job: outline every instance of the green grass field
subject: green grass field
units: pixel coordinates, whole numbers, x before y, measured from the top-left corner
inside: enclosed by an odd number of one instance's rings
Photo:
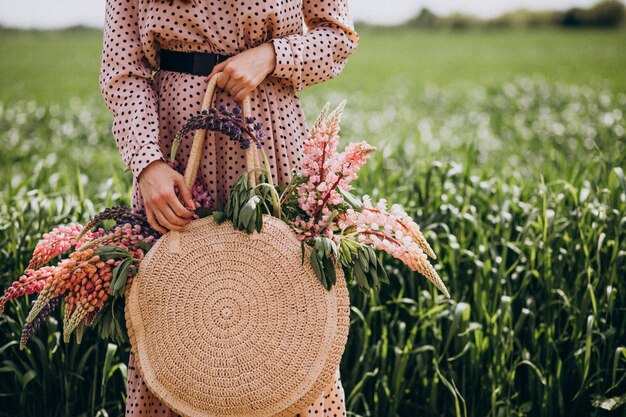
[[[421,227],[438,257],[434,264],[453,296],[444,300],[428,281],[390,256],[382,254],[391,283],[378,294],[367,298],[351,287],[352,324],[341,368],[349,416],[405,417],[422,416],[623,416],[626,411],[626,180],[626,31],[567,31],[563,30],[438,32],[361,30],[361,42],[340,77],[299,93],[309,121],[313,119],[326,101],[348,100],[342,121],[341,148],[350,141],[366,140],[378,148],[354,182],[360,192],[402,205]],[[1,33],[0,40],[0,142],[0,290],[22,273],[41,234],[70,221],[84,222],[104,207],[129,203],[130,174],[125,171],[111,135],[111,119],[97,90],[101,35],[97,30],[47,33]],[[60,341],[61,317],[57,310],[22,352],[16,346],[28,308],[27,300],[9,305],[0,322],[0,416],[115,416],[123,410],[128,347],[100,341],[87,329],[81,346]]]
[[[340,90],[372,92],[376,90],[407,83],[418,87],[430,84],[441,86],[497,86],[521,75],[543,74],[548,80],[577,84],[582,81],[594,87],[603,87],[616,91],[626,91],[626,78],[623,74],[626,62],[626,31],[554,30],[466,31],[410,31],[405,29],[369,30],[359,31],[361,41],[341,76],[336,79],[304,91],[302,95]],[[0,54],[13,58],[0,61],[0,100],[33,99],[40,101],[64,101],[73,96],[83,97],[98,94],[98,72],[102,42],[101,31],[76,30],[54,33],[7,33],[0,36]]]

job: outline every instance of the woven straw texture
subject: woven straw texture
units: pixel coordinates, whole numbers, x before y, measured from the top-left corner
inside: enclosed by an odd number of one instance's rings
[[[141,373],[150,390],[162,401],[179,414],[189,417],[228,416],[295,416],[316,399],[332,379],[345,348],[349,330],[350,298],[342,268],[337,266],[337,280],[331,291],[324,290],[309,262],[310,247],[305,244],[305,260],[301,265],[301,246],[295,234],[285,222],[264,213],[262,232],[250,234],[237,230],[229,220],[218,225],[210,216],[190,222],[183,233],[173,235],[178,241],[172,246],[171,232],[163,236],[151,249],[142,262],[138,273],[127,289],[126,318],[131,346]]]

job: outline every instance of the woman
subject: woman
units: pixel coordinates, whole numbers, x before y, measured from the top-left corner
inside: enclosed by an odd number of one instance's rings
[[[235,1],[215,0],[171,1],[167,3],[162,0],[107,0],[100,82],[100,88],[107,106],[114,117],[112,132],[123,161],[133,174],[132,205],[134,210],[144,209],[151,227],[163,233],[172,230],[182,231],[193,215],[191,193],[184,183],[183,176],[164,161],[164,156],[169,155],[172,139],[187,119],[201,109],[201,103],[209,77],[221,72],[213,105],[225,104],[231,108],[245,96],[250,95],[253,115],[262,123],[268,138],[265,144],[274,182],[282,186],[289,181],[292,169],[298,167],[306,134],[306,120],[296,92],[339,75],[359,41],[348,10],[347,0],[247,0]],[[245,151],[221,134],[208,132],[198,176],[208,187],[214,209],[219,198],[224,207],[231,185],[245,170]],[[230,57],[214,66],[209,76],[159,69],[153,77],[152,70],[160,67],[160,49],[187,52],[210,52]],[[131,353],[128,370],[126,415],[166,416],[175,414],[158,400],[144,385]],[[334,379],[316,401],[298,415],[337,416],[345,415],[345,398],[338,367]],[[176,158],[182,167],[186,166],[192,134],[183,139]],[[303,34],[303,19],[308,30]]]

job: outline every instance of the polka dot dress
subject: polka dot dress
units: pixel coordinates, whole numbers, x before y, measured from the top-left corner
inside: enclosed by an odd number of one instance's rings
[[[112,132],[122,159],[133,175],[132,208],[137,209],[144,207],[137,181],[139,174],[152,162],[169,155],[173,138],[188,118],[201,110],[201,103],[207,84],[205,76],[159,70],[158,49],[210,52],[231,55],[270,41],[276,54],[276,67],[251,95],[252,112],[267,134],[265,145],[274,183],[284,185],[291,177],[291,170],[299,166],[307,130],[307,123],[296,92],[339,75],[359,41],[348,10],[347,0],[194,0],[190,3],[164,0],[107,0],[99,85],[106,104],[114,117]],[[231,185],[245,170],[245,152],[225,135],[208,131],[198,175],[207,186],[216,209],[218,199],[224,207]],[[128,372],[126,416],[178,416],[148,390],[130,355]],[[345,416],[345,396],[338,367],[335,376],[319,397],[297,416]],[[184,137],[176,155],[181,167],[186,166],[193,137],[193,132]],[[213,105],[226,104],[229,108],[238,103],[229,94],[217,88]]]

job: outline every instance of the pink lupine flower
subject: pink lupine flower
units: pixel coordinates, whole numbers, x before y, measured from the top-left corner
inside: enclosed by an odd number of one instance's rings
[[[210,208],[213,202],[208,190],[204,184],[198,178],[192,188],[192,199],[196,206],[195,208],[201,207]],[[200,217],[196,213],[194,216],[196,219]]]
[[[35,270],[40,268],[41,266],[75,246],[87,241],[101,236],[104,231],[101,229],[95,232],[86,232],[79,242],[75,238],[82,232],[83,226],[79,224],[71,224],[56,227],[52,231],[45,233],[34,249],[33,256],[27,268]]]
[[[30,295],[40,293],[49,277],[53,275],[58,268],[54,266],[45,266],[37,270],[27,269],[23,275],[17,280],[13,282],[11,286],[6,289],[5,293],[0,301],[0,314],[3,314],[5,305],[9,300],[13,300],[27,294]]]
[[[309,139],[304,144],[304,154],[300,174],[308,180],[297,187],[299,207],[308,215],[308,219],[295,218],[294,224],[303,231],[300,238],[313,237],[323,230],[324,235],[332,238],[334,224],[329,224],[329,219],[334,208],[344,202],[344,198],[338,191],[338,186],[347,191],[351,189],[350,182],[357,178],[357,172],[366,161],[368,157],[375,148],[371,146],[365,141],[349,144],[341,154],[336,151],[339,139],[339,120],[343,110],[344,101],[325,119],[328,106],[323,109],[311,130]]]
[[[374,207],[369,196],[365,194],[362,198],[363,206],[362,212],[350,209],[338,216],[337,226],[343,230],[354,226],[359,242],[369,244],[379,250],[383,250],[404,263],[413,270],[419,272],[432,282],[444,294],[449,297],[448,291],[432,265],[428,262],[427,255],[423,249],[427,249],[432,254],[432,250],[421,233],[416,223],[404,212],[399,205],[393,205],[391,211],[387,211],[385,199],[380,199]]]

